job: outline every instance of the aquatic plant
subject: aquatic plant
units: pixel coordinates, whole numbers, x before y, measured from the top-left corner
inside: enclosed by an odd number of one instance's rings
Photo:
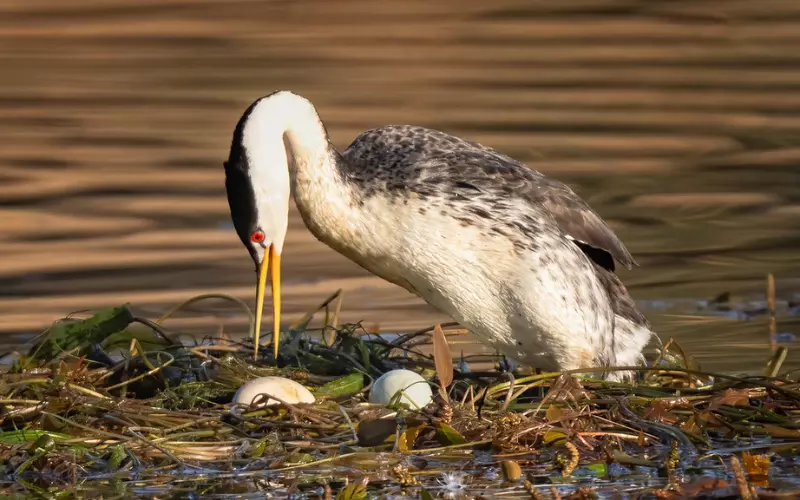
[[[208,295],[189,301],[158,320],[136,317],[126,305],[58,321],[0,376],[0,495],[26,491],[41,496],[67,498],[94,492],[129,498],[192,493],[257,495],[266,490],[324,498],[364,498],[377,495],[476,497],[498,493],[533,498],[588,498],[621,489],[641,498],[681,498],[728,491],[746,498],[777,498],[798,493],[796,453],[800,445],[800,383],[790,373],[780,374],[786,348],[777,347],[763,376],[740,376],[702,372],[676,342],[668,340],[647,366],[611,368],[638,371],[636,384],[614,383],[591,377],[595,370],[554,373],[503,371],[501,357],[461,356],[461,369],[455,370],[447,339],[465,333],[454,324],[437,325],[405,335],[378,335],[351,324],[337,325],[342,296],[335,294],[283,333],[279,359],[265,346],[254,361],[254,344],[221,336],[183,344],[164,323],[173,312]],[[371,383],[386,371],[400,368],[418,371],[434,388],[435,400],[420,410],[396,402],[384,407],[367,403]],[[241,407],[232,403],[233,395],[244,382],[267,374],[287,377],[309,387],[317,400],[312,404],[281,403],[270,407]],[[308,325],[323,310],[323,325],[314,329]]]

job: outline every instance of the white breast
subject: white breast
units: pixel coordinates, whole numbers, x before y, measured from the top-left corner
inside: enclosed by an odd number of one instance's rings
[[[392,202],[384,195],[369,197],[362,206],[345,197],[305,198],[299,192],[298,206],[310,230],[322,241],[376,275],[416,293],[427,302],[463,325],[487,343],[514,359],[546,369],[576,368],[593,364],[598,354],[608,350],[613,326],[613,312],[589,262],[577,248],[565,239],[555,238],[537,252],[519,252],[508,238],[492,233],[479,225],[464,225],[430,202],[411,199]]]

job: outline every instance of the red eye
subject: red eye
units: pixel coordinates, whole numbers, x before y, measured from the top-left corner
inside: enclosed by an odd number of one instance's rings
[[[255,231],[251,236],[251,241],[255,243],[259,243],[263,242],[265,238],[264,233],[260,231]]]

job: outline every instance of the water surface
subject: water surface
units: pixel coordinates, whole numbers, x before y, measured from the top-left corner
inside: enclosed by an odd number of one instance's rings
[[[495,147],[571,184],[612,224],[641,266],[619,272],[664,339],[673,336],[709,370],[760,371],[769,352],[765,317],[740,320],[730,313],[696,316],[707,300],[729,291],[734,309],[758,310],[764,297],[766,273],[775,273],[780,308],[779,331],[800,335],[800,321],[786,312],[800,291],[800,242],[800,5],[776,0],[676,3],[585,0],[557,3],[525,0],[372,2],[364,0],[310,1],[105,0],[97,1],[11,0],[0,5],[0,133],[0,327],[5,345],[14,345],[69,312],[130,302],[144,314],[157,315],[193,294],[226,292],[253,302],[254,267],[229,225],[222,166],[235,122],[251,100],[277,89],[290,89],[313,100],[337,147],[344,148],[363,129],[390,123],[412,123],[440,129]],[[284,311],[289,323],[339,287],[345,292],[342,320],[393,331],[414,329],[448,319],[403,290],[374,277],[313,239],[293,209],[284,258]],[[193,333],[245,333],[245,317],[225,304],[207,303],[171,324]]]

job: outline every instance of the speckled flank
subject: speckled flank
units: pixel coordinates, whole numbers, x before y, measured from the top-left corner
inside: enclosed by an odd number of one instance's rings
[[[348,180],[357,185],[362,199],[380,195],[407,203],[411,194],[423,202],[433,198],[441,199],[448,214],[465,224],[489,223],[492,231],[501,236],[520,235],[514,242],[516,247],[534,251],[532,235],[544,224],[555,224],[562,234],[588,246],[598,254],[596,261],[610,270],[615,270],[612,257],[630,269],[635,261],[622,243],[595,212],[566,185],[488,147],[438,131],[415,126],[402,125],[382,127],[364,132],[343,152],[343,169]],[[514,209],[516,200],[523,200],[528,206],[522,211]]]
[[[297,106],[299,118],[284,120],[289,128],[284,132],[292,158],[292,187],[299,211],[310,231],[320,240],[375,274],[410,291],[456,320],[509,357],[547,370],[636,363],[653,333],[615,273],[614,260],[629,268],[636,264],[626,248],[605,223],[572,189],[490,148],[437,131],[415,126],[387,126],[362,133],[341,155],[329,143],[319,117],[308,112],[309,101],[289,93],[279,93],[282,110]],[[251,159],[250,168],[259,168],[258,159]],[[304,138],[302,134],[320,134],[317,138]]]

